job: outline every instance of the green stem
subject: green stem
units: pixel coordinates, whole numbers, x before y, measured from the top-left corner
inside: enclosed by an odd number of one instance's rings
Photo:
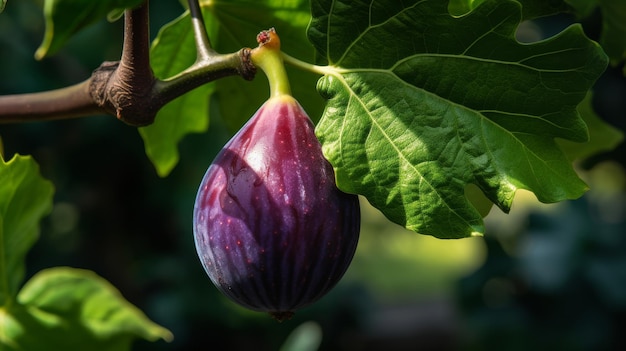
[[[282,57],[284,62],[293,66],[297,68],[315,73],[322,75],[335,75],[342,72],[340,69],[330,66],[321,66],[308,63],[309,62],[302,61],[283,52]]]
[[[260,46],[252,50],[250,56],[252,63],[263,70],[268,79],[270,87],[270,97],[276,97],[284,95],[291,95],[291,90],[287,74],[284,65],[280,49],[280,39],[274,30],[270,29],[261,33],[257,38]]]

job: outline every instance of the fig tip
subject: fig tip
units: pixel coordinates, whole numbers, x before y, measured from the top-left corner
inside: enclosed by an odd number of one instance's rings
[[[283,322],[283,321],[291,319],[293,317],[294,313],[293,311],[280,311],[276,312],[269,312],[269,313],[272,317],[273,318],[279,322]]]

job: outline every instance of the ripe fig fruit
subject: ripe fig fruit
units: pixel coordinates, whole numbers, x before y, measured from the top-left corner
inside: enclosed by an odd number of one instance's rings
[[[212,281],[224,294],[236,302],[252,310],[268,312],[279,320],[289,318],[295,310],[313,303],[335,286],[348,268],[356,249],[360,227],[360,210],[357,196],[340,191],[336,186],[333,168],[323,155],[311,121],[299,103],[287,93],[285,80],[277,90],[270,76],[271,97],[224,147],[209,167],[200,185],[194,208],[194,234],[197,251],[204,268]],[[264,69],[283,69],[281,61],[279,67],[259,65]],[[271,40],[278,40],[272,31]]]

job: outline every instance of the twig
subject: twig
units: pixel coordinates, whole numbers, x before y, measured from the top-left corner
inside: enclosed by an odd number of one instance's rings
[[[153,86],[156,80],[150,67],[149,50],[149,16],[148,1],[138,7],[125,12],[125,33],[121,59],[119,63],[104,63],[93,75],[101,76],[93,80],[92,97],[104,110],[130,125],[139,126],[151,124],[158,110],[162,105],[158,102],[152,101]]]
[[[188,0],[189,9],[191,18],[192,27],[194,32],[194,36],[196,44],[197,56],[196,62],[198,62],[208,58],[215,53],[211,46],[210,40],[207,33],[203,17],[199,5],[198,0]]]

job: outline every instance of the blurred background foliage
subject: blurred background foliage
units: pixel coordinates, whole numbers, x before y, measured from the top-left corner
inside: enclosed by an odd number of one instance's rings
[[[218,293],[206,276],[196,256],[191,227],[193,202],[199,181],[218,150],[229,139],[228,123],[220,119],[220,109],[228,108],[214,103],[209,133],[189,136],[181,144],[181,162],[167,179],[159,178],[145,155],[137,130],[106,116],[64,121],[0,126],[5,155],[30,154],[40,163],[43,175],[56,185],[55,208],[43,224],[40,240],[28,256],[28,277],[46,267],[67,266],[92,269],[115,285],[130,300],[156,322],[170,329],[176,337],[172,343],[138,341],[134,350],[187,350],[191,349],[266,350],[316,350],[356,350],[624,350],[626,344],[626,248],[626,209],[625,144],[577,164],[591,191],[581,199],[552,205],[539,205],[532,195],[520,191],[509,216],[494,209],[487,219],[487,237],[447,241],[416,235],[392,224],[363,200],[363,228],[356,256],[343,281],[330,294],[289,321],[278,323],[267,316],[240,308]],[[122,23],[99,22],[76,35],[60,53],[38,62],[32,58],[43,36],[43,19],[38,1],[9,1],[0,18],[0,94],[24,93],[62,87],[84,80],[103,60],[117,60],[121,49]],[[619,67],[610,67],[596,86],[594,104],[599,115],[618,129],[626,130],[626,82]],[[151,31],[154,36],[162,25],[180,15],[181,7],[175,0],[151,2]],[[540,38],[554,34],[575,19],[565,16],[543,19],[524,27],[526,38]],[[584,22],[587,33],[593,38],[600,31],[599,13]]]

